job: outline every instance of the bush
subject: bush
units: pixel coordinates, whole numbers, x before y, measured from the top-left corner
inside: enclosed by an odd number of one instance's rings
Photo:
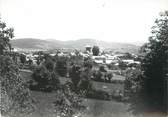
[[[120,68],[118,66],[113,63],[107,65],[109,69],[114,70],[118,70]]]
[[[11,116],[15,116],[13,114],[16,113],[18,114],[22,112],[30,112],[34,109],[33,100],[31,97],[30,92],[27,86],[22,77],[20,77],[19,70],[18,66],[15,64],[9,56],[0,56],[0,66],[3,66],[1,67],[0,68],[0,73],[1,91],[2,91],[1,94],[3,100],[1,101],[1,105],[6,105],[6,107],[2,107],[1,110],[1,111],[3,115],[5,114],[10,115],[12,111],[13,112],[15,112],[11,114],[13,115]]]
[[[49,71],[46,67],[42,65],[42,66],[37,67],[34,71],[32,75],[32,77],[37,83],[38,84],[33,86],[32,84],[30,88],[32,89],[46,91],[50,91],[55,90],[60,88],[60,82],[57,74],[53,71]]]
[[[78,84],[80,81],[80,75],[81,71],[80,70],[81,66],[75,65],[74,64],[70,70],[69,74],[74,87],[74,90],[78,89],[77,86],[78,88]]]
[[[64,87],[62,89],[57,91],[56,99],[55,103],[55,107],[57,115],[63,117],[72,117],[77,114],[80,114],[80,116],[82,112],[85,108],[82,103],[83,101],[81,97],[75,93],[71,91],[69,86],[68,83],[62,86]]]
[[[100,90],[93,90],[89,91],[86,95],[87,98],[90,98],[102,100],[111,100],[110,94],[107,92]]]
[[[54,66],[55,63],[49,58],[45,59],[45,62],[43,64],[46,68],[48,71],[52,72],[54,70],[55,64]]]
[[[79,89],[84,93],[86,93],[91,90],[92,90],[92,86],[91,77],[91,71],[90,70],[86,68],[87,69],[82,70],[81,74],[80,75],[80,81],[78,85]]]
[[[63,77],[65,77],[67,74],[67,58],[65,57],[58,57],[57,61],[56,62],[56,70],[59,75]]]
[[[122,91],[118,89],[116,90],[114,90],[111,95],[111,98],[116,100],[117,101],[122,101],[124,97],[124,95]]]
[[[91,76],[92,61],[88,58],[89,59],[85,59],[83,63],[83,65],[73,64],[71,68],[70,67],[70,71],[69,73],[73,86],[74,91],[77,93],[81,92],[84,93],[85,93],[91,89],[92,89]]]
[[[20,54],[20,61],[23,65],[24,64],[26,63],[26,56],[24,54]]]
[[[113,77],[113,73],[110,71],[102,72],[99,70],[97,71],[93,71],[93,80],[96,81],[101,82],[105,82],[109,83],[113,82],[112,77]]]
[[[119,61],[119,63],[118,67],[122,70],[124,70],[128,67],[127,64],[122,61]]]

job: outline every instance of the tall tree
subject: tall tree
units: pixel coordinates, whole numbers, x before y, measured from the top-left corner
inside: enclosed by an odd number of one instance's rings
[[[11,52],[9,50],[8,54],[4,51],[12,49],[11,48],[10,41],[13,37],[13,29],[9,28],[7,28],[5,23],[3,23],[0,19],[0,84],[1,98],[2,100],[0,102],[1,107],[0,110],[2,115],[13,116],[15,116],[13,112],[11,111],[14,111],[16,115],[22,112],[28,112],[32,111],[33,107],[32,100],[29,89],[21,76],[19,72],[19,68],[17,64],[13,61],[11,56],[12,56]]]
[[[168,84],[166,84],[168,80],[168,29],[168,11],[165,12],[160,14],[160,18],[156,19],[155,24],[152,28],[152,32],[151,30],[152,35],[153,36],[149,37],[149,42],[142,47],[142,52],[144,52],[144,57],[141,62],[141,66],[139,75],[134,76],[137,78],[132,78],[135,80],[130,80],[131,83],[126,82],[132,86],[128,86],[130,87],[135,87],[130,90],[135,89],[136,89],[132,95],[131,102],[132,100],[132,105],[134,112],[139,112],[137,111],[146,112],[156,112],[162,114],[164,117],[167,110],[167,89],[166,89]]]
[[[99,54],[99,47],[97,46],[93,46],[93,47],[92,51],[94,56],[98,56]]]
[[[166,110],[166,93],[166,81],[168,70],[168,46],[168,11],[165,12],[160,14],[160,18],[155,21],[155,26],[152,27],[152,35],[153,36],[149,37],[149,43],[147,43],[145,48],[144,51],[147,52],[147,53],[142,63],[142,69],[144,72],[145,77],[144,82],[144,88],[145,90],[143,91],[145,95],[146,102],[148,103],[149,108],[155,111],[165,112]]]

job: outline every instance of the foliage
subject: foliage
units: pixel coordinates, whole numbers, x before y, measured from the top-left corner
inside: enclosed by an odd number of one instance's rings
[[[89,91],[86,95],[87,98],[90,98],[102,100],[111,100],[111,97],[109,93],[105,91],[99,90],[94,90],[96,89]]]
[[[78,86],[80,90],[80,93],[81,91],[83,95],[84,93],[84,95],[88,93],[89,91],[93,89],[91,79],[91,73],[90,69],[87,68],[83,70],[82,71],[80,75],[80,83],[79,81]]]
[[[11,59],[15,57],[15,52],[14,54],[7,50],[11,50],[12,49],[9,41],[14,37],[13,30],[12,28],[7,28],[5,23],[0,20],[0,80],[1,86],[0,84],[1,95],[1,99],[2,99],[0,103],[1,107],[0,110],[2,115],[13,116],[16,114],[18,115],[19,114],[22,112],[27,113],[31,112],[34,108],[33,101],[28,88],[25,82],[21,76],[20,75],[18,65]]]
[[[109,83],[110,82],[111,82],[113,75],[113,73],[111,72],[107,72],[106,76]]]
[[[73,65],[74,64],[78,65],[82,65],[84,61],[83,57],[79,55],[75,56],[70,56],[69,60],[68,58],[70,64]]]
[[[73,84],[74,89],[77,90],[78,88],[78,84],[80,80],[80,76],[81,70],[80,72],[81,66],[77,65],[73,65],[69,72],[69,75]]]
[[[56,61],[56,70],[59,75],[63,77],[65,77],[67,73],[67,58],[65,57],[58,57],[58,59]]]
[[[103,80],[102,79],[103,74],[98,70],[94,70],[92,74],[93,76],[93,80],[98,81],[105,81]]]
[[[113,63],[107,65],[110,70],[118,70],[119,69],[118,66]]]
[[[83,67],[87,68],[88,69],[92,69],[93,64],[93,60],[89,57],[85,58],[84,59]]]
[[[45,91],[50,91],[54,90],[59,89],[60,85],[60,82],[57,74],[54,69],[54,66],[52,61],[48,61],[44,63],[45,64],[37,67],[36,67],[34,71],[33,72],[32,77],[37,83],[37,85],[33,86],[32,84],[31,88],[33,89]]]
[[[125,53],[123,54],[125,55],[118,57],[121,59],[134,59],[134,57],[132,56],[133,55],[127,52]]]
[[[119,63],[118,67],[122,70],[124,70],[128,67],[127,64],[122,61],[119,61]]]
[[[92,67],[92,63],[93,63],[91,59],[89,58],[85,58],[82,65],[80,64],[82,63],[78,64],[73,64],[69,71],[69,73],[73,86],[72,84],[72,89],[77,93],[82,93],[84,95],[90,90],[92,90],[91,76],[92,76],[91,72],[93,71],[91,71]]]
[[[12,49],[10,43],[9,44],[10,38],[11,40],[14,36],[14,32],[13,34],[14,29],[12,28],[7,28],[6,23],[2,22],[0,17],[0,55],[3,55],[6,50],[11,50]]]
[[[144,79],[144,90],[143,92],[145,95],[146,102],[148,103],[148,108],[152,109],[153,111],[164,112],[166,111],[166,87],[166,73],[168,73],[168,60],[167,62],[168,58],[168,12],[164,12],[166,13],[161,14],[160,19],[157,19],[155,22],[156,26],[152,27],[152,35],[149,39],[149,42],[146,47],[145,50],[147,53],[144,58],[142,64],[142,66],[146,79]],[[154,103],[152,102],[156,100],[158,101]]]
[[[112,80],[113,74],[111,70],[104,69],[106,68],[104,66],[100,66],[99,69],[100,70],[94,70],[92,74],[93,74],[93,80],[101,82],[110,82],[108,83],[112,82]]]
[[[43,51],[40,51],[33,53],[37,55],[37,57],[35,57],[37,65],[41,65],[40,64],[43,60],[44,59],[44,55]]]
[[[20,55],[20,60],[22,64],[25,64],[26,62],[26,56],[23,54]]]
[[[139,104],[135,101],[140,100],[142,101],[142,99],[138,98],[140,96],[139,92],[143,84],[142,80],[143,78],[143,74],[140,68],[141,67],[134,69],[127,69],[126,74],[126,78],[124,82],[124,94],[125,94],[124,96],[131,101],[132,104],[131,107],[133,110],[136,105],[137,107],[137,103],[139,108],[139,109],[143,107],[142,103],[140,104]]]
[[[2,67],[0,67],[0,76],[1,88],[2,92],[1,93],[2,97],[6,97],[6,102],[7,104],[8,106],[8,108],[4,108],[2,107],[1,110],[2,114],[8,114],[12,111],[20,113],[21,112],[28,112],[32,111],[33,107],[32,99],[28,88],[26,84],[22,78],[19,73],[19,69],[18,67],[12,60],[9,56],[0,56],[0,66],[4,66]],[[5,103],[5,100],[1,102],[2,104]],[[7,102],[10,101],[9,102],[8,104]]]
[[[149,37],[149,42],[143,46],[141,52],[145,53],[144,54],[144,58],[141,60],[142,64],[139,73],[130,73],[132,74],[128,80],[130,81],[128,82],[127,83],[128,87],[132,87],[129,92],[133,92],[133,96],[130,101],[131,101],[132,105],[132,109],[135,113],[139,113],[143,112],[143,113],[147,112],[151,112],[166,113],[166,109],[167,98],[166,93],[167,95],[166,87],[168,68],[168,40],[168,12],[163,12],[165,13],[161,13],[160,18],[155,21],[155,25],[152,28],[152,35],[153,36]]]
[[[106,71],[104,66],[100,66],[99,69],[100,72],[108,72]]]
[[[51,60],[53,59],[47,58],[46,58],[42,65],[46,67],[47,70],[51,72],[54,71],[55,65],[54,61]]]
[[[63,89],[57,91],[56,99],[55,104],[57,116],[58,115],[62,117],[72,117],[78,114],[79,115],[81,115],[82,111],[85,109],[85,105],[84,107],[82,103],[83,101],[83,100],[80,96],[75,93],[71,91],[69,86],[68,83],[62,86],[65,88],[61,88]]]
[[[97,46],[93,46],[93,47],[92,51],[94,56],[98,56],[99,54],[99,47]]]

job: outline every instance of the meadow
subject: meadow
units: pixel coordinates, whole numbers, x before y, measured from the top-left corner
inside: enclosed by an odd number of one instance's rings
[[[129,105],[123,102],[119,102],[115,100],[106,101],[104,100],[91,99],[85,98],[83,102],[83,104],[87,107],[83,115],[85,117],[130,117],[130,113],[127,110]],[[55,112],[54,103],[56,95],[54,92],[47,92],[35,91],[31,91],[31,94],[35,101],[35,103],[36,107],[34,112],[29,115],[31,117],[53,117],[55,116]],[[118,89],[123,90],[123,84],[105,83],[101,82],[97,82],[93,81],[93,85],[96,89],[100,90],[99,89],[109,92],[112,92]],[[33,74],[29,71],[21,71],[21,74],[27,83],[31,78],[31,74]],[[60,79],[61,83],[65,83],[68,79],[69,80],[68,78],[60,77]]]

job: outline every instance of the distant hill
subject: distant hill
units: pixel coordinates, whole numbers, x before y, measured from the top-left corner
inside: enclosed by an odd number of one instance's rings
[[[45,40],[30,38],[25,38],[21,39],[17,39],[11,40],[11,43],[14,48],[25,49],[45,49],[43,50],[50,49],[63,48],[78,49],[82,50],[84,49],[86,45],[88,45],[92,46],[97,45],[101,48],[106,50],[106,49],[115,51],[124,52],[128,52],[137,53],[139,48],[140,47],[133,44],[123,43],[110,42],[100,41],[99,41],[92,39],[81,39],[77,40],[63,41],[51,39]]]

